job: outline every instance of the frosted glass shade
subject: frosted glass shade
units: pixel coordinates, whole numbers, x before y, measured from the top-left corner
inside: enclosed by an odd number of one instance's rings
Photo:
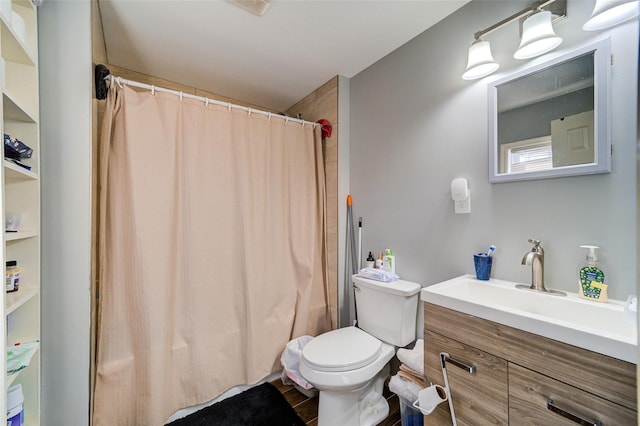
[[[524,21],[522,39],[519,48],[514,54],[514,58],[519,59],[526,59],[535,57],[551,51],[562,43],[562,38],[556,35],[552,23],[552,14],[548,11],[541,11],[530,16]]]
[[[481,78],[494,72],[499,68],[499,64],[493,59],[489,41],[480,40],[473,43],[469,49],[467,67],[465,72],[463,73],[462,78],[466,80],[471,80]]]
[[[632,1],[626,0],[596,0],[593,12],[591,17],[583,26],[583,30],[588,31],[597,31],[611,27],[636,17],[639,13],[639,2],[636,0]]]

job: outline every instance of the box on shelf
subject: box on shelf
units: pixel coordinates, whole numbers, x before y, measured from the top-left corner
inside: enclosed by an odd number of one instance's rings
[[[7,426],[22,426],[24,423],[24,397],[21,384],[17,384],[10,387],[7,392]]]

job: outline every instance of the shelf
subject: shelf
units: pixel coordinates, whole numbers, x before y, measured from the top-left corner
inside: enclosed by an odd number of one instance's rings
[[[3,70],[0,83],[2,98],[0,108],[0,126],[3,132],[17,138],[33,149],[32,157],[20,162],[32,168],[28,169],[2,157],[2,172],[0,176],[2,188],[0,213],[5,217],[9,211],[19,213],[22,219],[17,232],[5,232],[3,243],[3,270],[7,260],[15,260],[20,266],[20,282],[18,291],[3,294],[4,326],[1,331],[5,337],[5,350],[11,363],[6,356],[3,363],[5,392],[9,386],[18,384],[22,386],[24,397],[24,425],[40,425],[41,397],[41,355],[39,346],[22,359],[18,354],[20,350],[10,346],[20,341],[25,349],[28,343],[41,340],[41,260],[40,243],[41,207],[39,100],[38,37],[38,8],[29,0],[0,0],[0,65]],[[21,21],[15,14],[19,15],[24,21],[25,30],[23,35]],[[0,411],[6,410],[6,400],[0,404]],[[8,369],[18,370],[6,375]]]
[[[11,181],[34,180],[39,180],[39,175],[16,164],[8,160],[4,160],[5,176],[5,181]]]
[[[5,241],[14,241],[31,238],[36,237],[39,235],[39,231],[20,231],[16,232],[5,232]]]
[[[37,122],[33,116],[29,113],[19,106],[17,102],[13,98],[10,94],[4,92],[3,95],[4,121],[11,120],[21,122],[31,123],[35,123]]]
[[[1,41],[2,56],[5,60],[30,65],[36,65],[36,61],[35,61],[22,40],[18,37],[11,26],[7,24],[3,18],[0,18],[1,32]]]
[[[36,287],[31,287],[27,284],[21,282],[20,286],[18,291],[7,293],[5,297],[6,303],[5,314],[8,315],[23,305],[39,293],[39,289]]]

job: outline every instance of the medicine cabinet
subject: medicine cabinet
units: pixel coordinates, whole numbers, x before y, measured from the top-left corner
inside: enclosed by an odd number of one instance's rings
[[[494,182],[503,182],[611,172],[610,114],[609,85],[611,77],[610,43],[608,39],[604,39],[488,84],[489,134],[489,181]]]

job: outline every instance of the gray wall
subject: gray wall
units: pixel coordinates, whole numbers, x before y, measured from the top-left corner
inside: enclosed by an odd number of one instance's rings
[[[90,1],[47,0],[39,9],[39,37],[42,198],[42,425],[89,425],[90,306],[91,201],[91,121],[92,67],[91,60]]]
[[[568,0],[568,18],[554,26],[564,42],[556,51],[530,61],[517,61],[511,57],[519,43],[517,23],[513,23],[485,37],[491,42],[495,59],[502,65],[499,72],[483,79],[469,82],[461,79],[473,33],[489,26],[527,6],[530,2],[474,0],[446,19],[351,79],[350,189],[354,200],[354,217],[364,217],[363,252],[378,252],[389,246],[396,256],[397,271],[404,279],[416,281],[425,286],[473,271],[472,254],[496,244],[493,277],[530,283],[531,269],[521,265],[522,256],[531,248],[527,238],[541,239],[546,252],[545,276],[548,287],[577,292],[576,268],[585,255],[579,244],[601,245],[600,258],[608,266],[610,297],[624,299],[636,291],[636,159],[638,28],[637,20],[604,32],[588,33],[580,29],[591,13],[595,1]],[[615,62],[612,85],[613,170],[611,174],[494,184],[488,183],[487,83],[605,36],[610,36]],[[471,215],[455,214],[450,194],[450,181],[458,176],[468,178],[471,191]]]

